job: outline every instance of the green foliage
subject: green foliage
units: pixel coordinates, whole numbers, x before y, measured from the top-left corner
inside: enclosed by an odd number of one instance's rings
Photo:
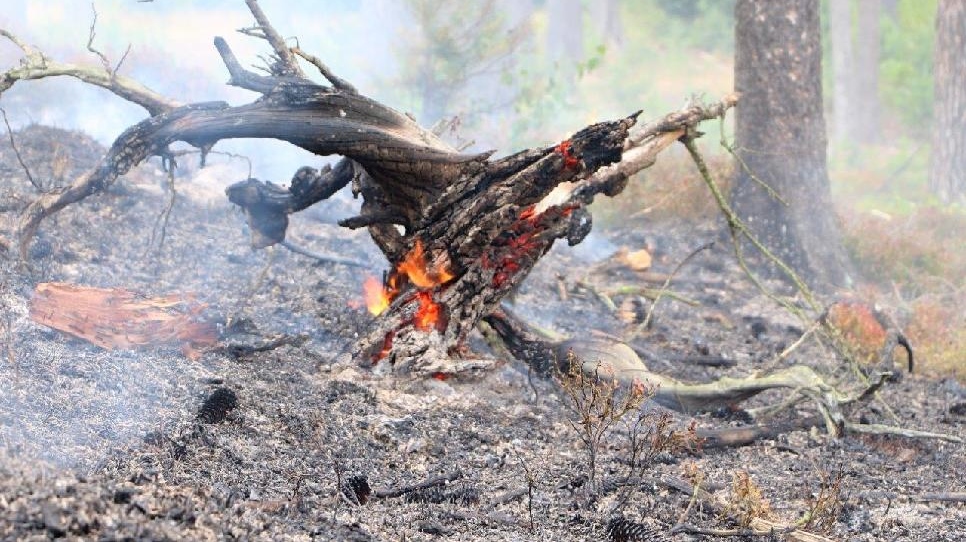
[[[899,0],[895,19],[886,16],[883,21],[880,72],[880,91],[885,106],[902,121],[907,128],[921,134],[927,130],[932,116],[933,86],[933,52],[935,33],[936,0]]]

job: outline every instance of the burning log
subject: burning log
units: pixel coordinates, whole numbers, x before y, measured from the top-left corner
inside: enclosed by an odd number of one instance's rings
[[[397,371],[443,375],[454,370],[448,360],[460,355],[469,332],[520,282],[558,238],[577,245],[589,232],[593,222],[586,207],[599,194],[614,196],[622,191],[631,175],[653,164],[660,152],[706,120],[721,117],[738,101],[734,94],[711,106],[692,105],[643,126],[637,126],[637,114],[585,128],[561,143],[490,160],[491,153],[463,155],[403,114],[362,95],[311,55],[289,46],[269,22],[255,0],[245,0],[260,28],[254,36],[267,40],[275,52],[266,76],[244,69],[222,37],[214,41],[230,76],[230,84],[261,94],[252,104],[234,107],[218,102],[180,105],[124,78],[106,77],[98,69],[69,66],[70,73],[145,107],[152,116],[123,132],[98,166],[61,191],[42,195],[24,211],[19,231],[21,256],[26,257],[29,242],[44,218],[107,187],[118,177],[151,155],[168,156],[170,144],[182,140],[207,152],[219,140],[233,138],[271,138],[284,140],[319,155],[339,154],[345,157],[334,167],[321,170],[300,168],[287,188],[249,178],[227,189],[229,199],[244,209],[253,234],[252,245],[259,248],[284,241],[289,216],[349,185],[364,198],[360,216],[341,222],[347,228],[365,227],[389,261],[390,269],[381,285],[371,280],[367,299],[377,319],[350,355],[359,363],[389,363]],[[22,66],[0,75],[0,92],[20,81],[60,74],[48,68],[56,63],[7,32],[2,33],[25,53]],[[299,55],[316,67],[329,86],[310,81],[296,61]]]
[[[197,359],[199,348],[215,345],[217,338],[215,326],[199,319],[205,305],[194,302],[191,297],[174,295],[147,297],[119,288],[95,288],[62,283],[42,283],[37,285],[30,307],[29,316],[35,322],[71,335],[105,349],[130,349],[145,346],[177,346],[190,358]]]

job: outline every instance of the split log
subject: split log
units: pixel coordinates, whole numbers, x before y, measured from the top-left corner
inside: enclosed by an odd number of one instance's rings
[[[711,106],[695,104],[637,128],[637,115],[586,127],[564,142],[491,160],[491,153],[461,154],[407,116],[360,94],[315,57],[286,44],[254,0],[245,0],[259,26],[242,32],[267,40],[274,53],[268,76],[245,70],[223,38],[213,41],[230,75],[229,83],[261,94],[255,102],[235,108],[221,102],[182,105],[105,69],[70,69],[74,75],[144,106],[152,116],[124,131],[97,166],[60,191],[43,194],[24,211],[19,229],[21,257],[26,258],[30,241],[44,218],[109,186],[118,177],[150,156],[172,157],[168,145],[181,140],[208,152],[218,140],[233,138],[270,138],[283,140],[319,155],[337,154],[345,157],[333,169],[299,168],[288,188],[249,178],[228,188],[229,199],[244,209],[253,233],[252,246],[263,247],[284,241],[289,215],[333,194],[350,183],[363,198],[362,215],[342,222],[347,228],[365,227],[389,261],[389,271],[378,295],[382,311],[350,354],[361,364],[379,362],[396,370],[433,373],[454,371],[450,358],[461,354],[467,335],[526,275],[557,239],[566,238],[571,245],[581,242],[593,224],[586,207],[599,194],[614,196],[623,190],[630,175],[653,164],[659,153],[704,121],[720,117],[738,101],[734,94]],[[0,75],[0,93],[19,81],[63,74],[57,64],[5,30],[2,34],[24,50],[22,66]],[[324,86],[307,78],[295,58],[306,58],[330,84]]]

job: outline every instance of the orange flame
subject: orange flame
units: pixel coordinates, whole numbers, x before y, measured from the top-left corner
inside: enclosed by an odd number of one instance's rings
[[[370,276],[365,279],[363,286],[365,301],[367,307],[370,313],[374,315],[379,315],[387,309],[392,299],[389,289],[384,286],[377,278]]]
[[[444,268],[436,269],[431,269],[427,264],[423,247],[421,242],[418,238],[414,246],[399,265],[397,269],[398,274],[407,276],[410,282],[419,288],[425,289],[429,289],[446,283],[453,279],[454,275]]]
[[[428,331],[436,327],[440,319],[440,308],[439,304],[433,301],[431,292],[425,291],[421,291],[416,294],[419,306],[414,316],[414,324],[418,330]]]
[[[418,238],[413,247],[400,263],[394,273],[389,276],[388,281],[384,284],[374,277],[367,277],[363,286],[365,303],[371,315],[379,315],[386,311],[393,300],[399,293],[400,287],[397,283],[398,277],[405,276],[409,282],[421,290],[417,295],[420,306],[415,317],[417,327],[424,330],[433,328],[439,320],[440,306],[433,302],[429,290],[450,282],[456,277],[447,268],[446,264],[433,266],[429,265],[421,242]]]

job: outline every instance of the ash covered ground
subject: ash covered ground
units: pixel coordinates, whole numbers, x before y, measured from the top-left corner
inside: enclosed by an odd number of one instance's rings
[[[19,210],[36,195],[6,141],[0,154],[0,539],[44,539],[64,536],[90,539],[553,540],[617,540],[606,530],[619,498],[628,500],[619,513],[658,540],[683,516],[691,497],[661,482],[700,471],[705,489],[727,499],[736,472],[748,472],[778,521],[795,522],[818,496],[822,479],[842,478],[828,537],[847,540],[960,540],[966,532],[965,505],[919,499],[931,493],[963,491],[966,463],[963,444],[874,436],[829,437],[820,431],[797,431],[741,448],[659,454],[630,487],[587,498],[587,457],[572,426],[568,399],[555,382],[533,378],[521,364],[508,359],[478,380],[464,381],[378,376],[365,368],[335,365],[335,358],[362,334],[371,318],[358,303],[365,274],[380,275],[385,263],[365,232],[340,229],[334,220],[353,212],[346,198],[324,203],[293,218],[289,239],[309,250],[372,262],[369,270],[317,262],[282,248],[252,252],[242,215],[223,198],[223,187],[246,176],[246,164],[222,158],[200,172],[186,155],[162,244],[159,217],[169,199],[165,175],[156,164],[143,165],[103,193],[65,210],[43,224],[24,267],[18,262],[12,242]],[[803,332],[800,324],[757,293],[743,277],[724,242],[684,265],[673,288],[698,306],[666,298],[655,310],[653,327],[634,342],[653,370],[696,382],[748,374],[764,366]],[[27,312],[35,284],[50,281],[127,289],[146,294],[192,293],[207,305],[205,316],[214,322],[242,322],[244,331],[224,340],[256,344],[282,334],[307,336],[306,341],[250,354],[214,347],[193,362],[176,348],[107,351],[31,322]],[[581,284],[659,286],[608,259],[617,247],[649,248],[654,257],[653,273],[667,273],[695,247],[722,237],[718,227],[641,219],[596,232],[580,248],[554,247],[509,302],[529,322],[573,337],[597,331],[625,337],[629,325]],[[961,383],[913,374],[880,393],[904,427],[966,437],[966,390]],[[62,182],[94,164],[104,150],[82,134],[36,126],[14,133],[26,162],[40,184]],[[599,480],[619,480],[628,473],[627,434],[620,426],[607,435],[598,460]],[[848,372],[817,345],[805,345],[778,365],[804,363],[835,379]],[[740,426],[740,417],[676,415],[676,428]],[[708,528],[733,528],[721,515],[694,506],[686,522]],[[870,402],[851,415],[864,422],[894,423],[879,402]],[[446,485],[393,497],[385,494],[441,476],[451,479]],[[712,368],[688,361],[711,356],[735,360],[734,368]],[[781,400],[779,391],[750,400],[751,407]],[[364,505],[351,502],[364,494],[363,476],[374,492]],[[701,535],[676,534],[674,540],[712,539]],[[811,414],[805,403],[792,416]]]

